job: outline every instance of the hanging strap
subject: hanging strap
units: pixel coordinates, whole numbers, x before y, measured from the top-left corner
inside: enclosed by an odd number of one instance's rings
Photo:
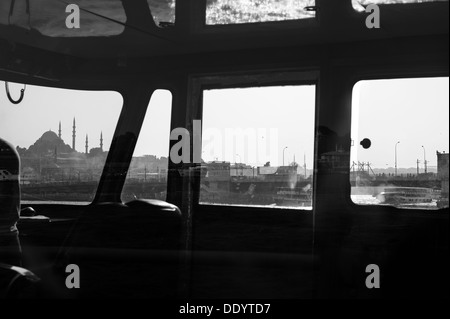
[[[20,90],[20,96],[18,100],[14,100],[11,95],[9,89],[9,83],[5,81],[5,85],[7,96],[10,102],[14,104],[18,104],[23,100],[24,94],[26,88],[26,84],[24,84],[24,88]]]

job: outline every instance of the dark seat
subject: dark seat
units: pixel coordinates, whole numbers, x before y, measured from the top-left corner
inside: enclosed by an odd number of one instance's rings
[[[40,279],[34,274],[28,270],[23,268],[6,264],[0,263],[0,299],[26,299],[37,298],[39,295],[39,289]]]
[[[0,263],[5,263],[18,266],[21,266],[20,245],[18,235],[18,231],[16,226],[19,219],[20,203],[20,191],[19,174],[20,160],[17,152],[11,144],[0,138]]]
[[[71,232],[63,253],[58,261],[59,269],[58,271],[62,273],[68,264],[77,264],[80,269],[80,289],[72,289],[72,297],[79,298],[172,298],[177,296],[180,261],[181,235],[181,212],[177,207],[166,202],[154,200],[135,200],[126,204],[108,203],[89,206],[82,214]]]

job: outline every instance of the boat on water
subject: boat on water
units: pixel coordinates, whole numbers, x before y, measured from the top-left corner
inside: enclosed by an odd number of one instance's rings
[[[385,187],[383,191],[376,196],[380,203],[401,205],[402,204],[418,204],[431,203],[436,197],[436,191],[430,188],[412,187]]]
[[[279,188],[276,194],[273,199],[276,205],[276,206],[295,207],[304,207],[312,205],[312,193],[310,189],[307,190],[295,188],[294,189],[288,188]]]

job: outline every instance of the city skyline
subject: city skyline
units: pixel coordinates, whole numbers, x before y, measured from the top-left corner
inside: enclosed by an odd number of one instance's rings
[[[17,105],[12,105],[8,100],[4,92],[0,93],[0,136],[16,147],[28,148],[46,132],[50,130],[58,134],[60,121],[62,126],[62,137],[66,144],[72,146],[72,129],[73,119],[76,118],[77,133],[76,144],[76,150],[84,152],[85,146],[85,134],[91,137],[98,136],[103,131],[104,149],[109,150],[113,135],[122,107],[123,101],[122,97],[118,92],[104,91],[83,91],[52,88],[27,85],[23,101]],[[13,96],[23,88],[22,84],[10,83],[10,90]],[[0,82],[0,87],[4,87],[4,82]]]
[[[89,134],[85,134],[85,143],[84,152],[76,148],[77,135],[80,135],[80,138],[84,138],[82,134],[77,134],[75,121],[77,120],[74,116],[73,124],[73,128],[72,135],[69,137],[72,139],[71,144],[67,143],[62,134],[62,128],[63,126],[60,120],[58,130],[54,131],[51,129],[43,133],[43,135],[36,140],[35,143],[45,134],[49,132],[53,132],[63,141],[65,145],[70,146],[72,150],[81,153],[87,153],[86,148],[90,150],[96,148],[103,150],[103,132],[101,130],[98,138],[98,145],[94,142],[93,144],[92,141],[97,139],[89,139]],[[29,149],[32,145],[29,147],[25,147],[17,146],[17,147]]]
[[[415,168],[418,158],[422,169],[424,154],[430,168],[436,166],[436,151],[448,153],[448,78],[426,78],[420,79],[366,81],[355,87],[353,96],[352,149],[349,166],[353,161],[370,162],[374,168],[394,167],[394,153],[396,141],[401,141],[397,148],[398,167]],[[277,152],[252,163],[244,154],[233,152],[222,158],[204,152],[208,150],[204,146],[202,156],[206,162],[217,160],[246,163],[255,166],[262,166],[268,161],[282,165],[284,154],[286,166],[294,160],[302,167],[305,155],[308,169],[313,167],[315,108],[315,85],[241,89],[208,90],[204,92],[203,123],[203,132],[214,129],[224,133],[227,128],[258,129],[262,128],[269,132],[272,127],[278,130]],[[40,87],[28,85],[22,103],[16,106],[9,103],[4,93],[0,95],[0,136],[15,146],[28,148],[47,130],[58,132],[58,124],[62,122],[62,136],[65,142],[70,145],[73,118],[76,117],[77,129],[76,149],[82,152],[85,148],[85,134],[89,136],[91,147],[97,146],[96,137],[103,131],[105,152],[109,148],[122,106],[122,96],[116,92],[105,92],[81,91]],[[159,157],[168,157],[172,98],[170,91],[157,89],[152,96],[133,156],[153,155]],[[372,146],[367,151],[358,144],[364,137],[372,140]],[[10,84],[13,96],[24,86],[17,84]],[[344,134],[344,129],[338,135]]]

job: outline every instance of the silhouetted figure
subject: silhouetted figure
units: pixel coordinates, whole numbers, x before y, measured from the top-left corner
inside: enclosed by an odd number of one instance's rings
[[[21,253],[20,244],[18,236],[17,223],[20,216],[20,185],[19,180],[20,162],[19,155],[12,145],[0,138],[0,263],[4,263],[14,265],[21,265]]]

